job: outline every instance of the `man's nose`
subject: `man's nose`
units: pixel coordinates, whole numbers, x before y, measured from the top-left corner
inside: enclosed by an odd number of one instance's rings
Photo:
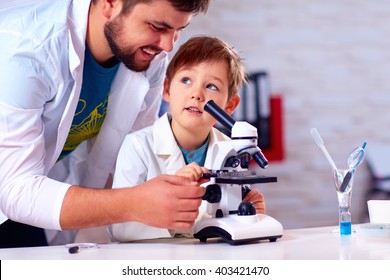
[[[175,31],[173,31],[169,33],[163,35],[160,41],[160,48],[167,52],[171,52],[173,50],[175,42],[176,42],[178,38],[178,33]]]

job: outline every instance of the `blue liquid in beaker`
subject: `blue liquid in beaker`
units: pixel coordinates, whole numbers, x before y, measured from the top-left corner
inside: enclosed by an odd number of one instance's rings
[[[340,221],[340,234],[343,235],[351,235],[351,226],[352,226],[351,222],[346,221],[342,221],[341,223]]]

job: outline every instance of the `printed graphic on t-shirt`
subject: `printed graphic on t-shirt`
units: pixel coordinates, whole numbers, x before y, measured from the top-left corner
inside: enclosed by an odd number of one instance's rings
[[[106,113],[108,100],[108,96],[105,101],[99,104],[94,108],[88,108],[86,101],[81,99],[79,101],[72,125],[61,155],[60,159],[67,155],[75,149],[82,142],[96,135],[99,131],[104,120]]]

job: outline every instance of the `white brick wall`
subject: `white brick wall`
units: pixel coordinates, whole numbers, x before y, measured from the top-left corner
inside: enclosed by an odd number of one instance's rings
[[[270,73],[272,92],[281,93],[284,99],[284,111],[286,158],[282,163],[271,163],[268,169],[262,172],[266,175],[276,175],[279,183],[266,185],[261,189],[267,199],[268,213],[281,221],[285,228],[305,227],[338,224],[337,196],[333,184],[330,166],[320,149],[316,145],[310,133],[310,127],[316,127],[325,141],[326,146],[338,167],[346,167],[347,158],[352,149],[367,141],[367,153],[372,142],[388,143],[390,139],[390,39],[390,1],[380,0],[214,0],[207,15],[199,15],[194,18],[191,25],[182,33],[179,44],[193,35],[202,34],[217,36],[223,39],[239,50],[245,59],[247,71],[266,70]],[[366,163],[358,168],[355,178],[352,209],[353,222],[361,222],[366,210],[366,201],[363,194],[369,186],[369,176]]]

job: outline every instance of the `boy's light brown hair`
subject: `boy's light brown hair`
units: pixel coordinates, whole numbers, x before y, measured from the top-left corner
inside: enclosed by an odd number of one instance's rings
[[[245,79],[245,75],[244,66],[241,58],[237,52],[223,41],[215,37],[201,36],[197,36],[190,39],[182,45],[180,47],[171,60],[166,71],[166,77],[169,83],[172,79],[177,71],[184,67],[190,67],[204,62],[221,61],[226,61],[228,68],[229,90],[228,96],[228,100],[238,93]]]

